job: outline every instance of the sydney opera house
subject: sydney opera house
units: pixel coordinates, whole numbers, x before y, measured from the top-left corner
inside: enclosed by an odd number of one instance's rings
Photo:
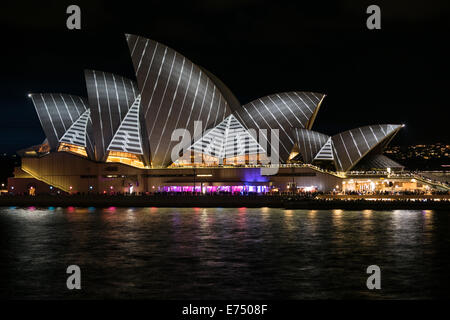
[[[34,105],[46,138],[43,143],[18,152],[22,158],[22,164],[9,181],[9,191],[13,193],[96,193],[209,192],[258,193],[292,191],[314,191],[420,189],[425,187],[416,181],[388,178],[392,174],[403,170],[402,166],[383,155],[383,150],[403,126],[396,124],[376,124],[363,126],[329,136],[311,129],[326,95],[321,93],[297,91],[271,94],[242,105],[225,85],[212,74],[169,47],[155,41],[137,35],[125,35],[128,45],[137,80],[102,71],[85,70],[87,98],[64,93],[30,93],[29,97]],[[178,129],[185,129],[189,134],[176,134]],[[268,168],[277,168],[274,172],[265,171]]]

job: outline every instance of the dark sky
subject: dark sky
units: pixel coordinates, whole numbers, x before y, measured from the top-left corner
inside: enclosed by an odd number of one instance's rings
[[[87,68],[112,72],[133,78],[133,69],[123,33],[132,33],[145,36],[170,46],[197,64],[211,71],[231,89],[242,104],[264,95],[291,90],[320,92],[327,94],[313,129],[329,134],[359,126],[378,123],[405,123],[406,127],[396,137],[392,144],[407,144],[440,142],[449,143],[449,38],[450,4],[449,0],[433,1],[363,1],[347,0],[331,2],[315,1],[292,1],[223,0],[165,1],[145,1],[146,6],[129,0],[114,4],[109,1],[42,1],[1,3],[0,96],[0,152],[9,152],[42,142],[45,138],[33,106],[27,96],[27,92],[60,92],[87,96],[82,71]],[[66,7],[71,4],[80,4],[82,15],[82,31],[66,30]],[[366,7],[372,3],[381,6],[382,29],[373,31],[366,29]]]

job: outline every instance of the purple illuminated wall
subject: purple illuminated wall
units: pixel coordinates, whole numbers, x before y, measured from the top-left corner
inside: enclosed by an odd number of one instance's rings
[[[241,193],[248,193],[246,192],[255,193],[265,193],[269,191],[269,186],[241,185],[236,186],[203,186],[203,190],[201,186],[195,186],[195,192],[212,193],[222,192]],[[167,192],[194,192],[194,186],[164,186],[159,189],[160,191]]]

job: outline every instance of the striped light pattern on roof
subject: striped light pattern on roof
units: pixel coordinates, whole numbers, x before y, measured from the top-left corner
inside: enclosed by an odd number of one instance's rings
[[[139,94],[137,86],[133,81],[117,75],[100,71],[86,70],[85,75],[87,89],[91,112],[91,117],[94,128],[94,134],[96,159],[99,161],[106,161],[106,150],[125,116]]]
[[[90,120],[90,110],[88,109],[77,119],[65,133],[59,142],[63,142],[84,147],[86,147],[86,132],[87,126]]]
[[[49,93],[45,94],[29,94],[32,100],[34,105],[51,150],[57,150],[60,140],[76,121],[89,109],[87,100],[81,97],[72,95],[56,93]],[[93,138],[92,123],[88,122],[86,125],[86,135],[87,139],[86,150],[89,157],[93,158]]]
[[[209,131],[200,139],[195,142],[189,149],[193,150],[200,153],[207,154],[220,159],[224,159],[237,156],[253,154],[260,154],[264,153],[264,149],[260,146],[256,140],[240,122],[232,115],[230,115],[218,125]]]
[[[174,50],[153,40],[133,35],[126,35],[127,40],[141,94],[141,116],[146,125],[144,137],[150,145],[151,163],[153,167],[165,167],[171,164],[171,150],[179,142],[171,140],[172,132],[178,128],[186,128],[192,135],[194,132],[194,121],[202,121],[202,133],[208,128],[215,127],[230,114],[230,109],[227,101],[215,83],[202,69]]]
[[[396,134],[402,125],[384,124],[379,125],[371,125],[357,128],[343,132],[333,136],[332,140],[335,153],[336,165],[338,171],[348,171],[354,166],[369,152],[379,145],[385,142],[389,138]]]
[[[143,153],[139,116],[140,94],[128,111],[115,134],[107,150],[121,151],[136,154],[143,154]]]
[[[234,113],[237,118],[248,128],[259,129],[268,129],[268,136],[270,129],[278,129],[280,142],[279,149],[279,155],[282,162],[287,160],[295,143],[295,139],[292,135],[292,128],[305,128],[310,129],[316,113],[325,95],[311,92],[287,92],[285,93],[280,93],[267,96],[257,99],[245,105]]]
[[[324,134],[314,131],[306,129],[301,128],[297,128],[293,130],[295,142],[296,142],[302,156],[303,161],[306,163],[312,163],[312,162],[317,154],[330,137]]]
[[[314,158],[314,160],[322,160],[333,161],[334,159],[334,152],[331,137],[329,137],[327,141],[322,147],[319,152],[318,152]]]

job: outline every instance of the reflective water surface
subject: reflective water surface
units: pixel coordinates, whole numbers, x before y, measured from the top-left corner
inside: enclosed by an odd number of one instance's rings
[[[288,210],[265,208],[80,208],[19,208],[0,208],[0,298],[24,298],[67,299],[78,298],[223,299],[315,299],[371,298],[378,299],[449,298],[448,275],[450,271],[450,221],[448,212],[428,211],[342,211]],[[381,291],[369,291],[366,286],[366,267],[374,264],[381,268]],[[73,264],[80,266],[82,289],[70,291],[66,287],[66,267]]]

